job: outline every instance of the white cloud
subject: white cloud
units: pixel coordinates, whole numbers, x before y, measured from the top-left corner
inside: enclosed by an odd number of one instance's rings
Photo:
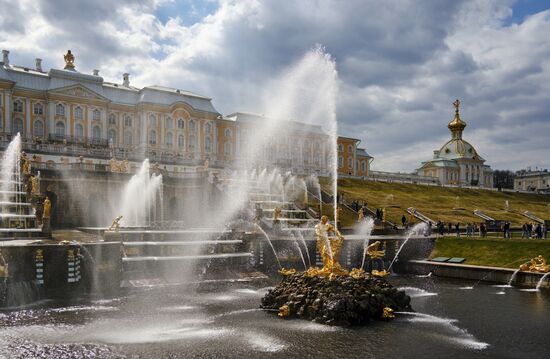
[[[432,151],[442,145],[449,135],[446,125],[453,115],[451,103],[457,96],[463,100],[462,114],[468,125],[465,136],[493,167],[518,169],[527,165],[550,166],[550,147],[548,143],[550,104],[548,98],[550,79],[550,11],[534,14],[520,24],[507,25],[504,21],[512,14],[512,2],[488,1],[310,1],[289,2],[248,0],[219,2],[217,10],[199,21],[186,26],[183,11],[162,22],[157,13],[165,2],[99,1],[85,3],[69,1],[24,1],[8,4],[12,14],[24,14],[26,22],[13,22],[13,16],[0,13],[0,46],[11,50],[12,63],[31,65],[34,57],[43,57],[45,66],[62,67],[62,53],[71,48],[77,57],[77,69],[86,72],[98,67],[105,79],[119,81],[123,72],[130,71],[135,85],[161,84],[190,90],[210,96],[220,112],[259,111],[261,88],[319,42],[334,56],[340,76],[339,117],[341,134],[361,138],[368,151],[376,157],[374,168],[385,170],[411,170],[432,156]]]

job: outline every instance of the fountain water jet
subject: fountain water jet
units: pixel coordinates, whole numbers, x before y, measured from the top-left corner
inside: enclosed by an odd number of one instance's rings
[[[408,231],[405,240],[399,248],[389,266],[387,271],[389,272],[390,271],[392,266],[397,259],[401,251],[406,244],[413,235],[419,235],[424,234],[427,229],[427,224],[422,222],[415,225]]]

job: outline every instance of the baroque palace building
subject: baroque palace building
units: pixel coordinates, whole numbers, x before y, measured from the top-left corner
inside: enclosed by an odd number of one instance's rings
[[[9,51],[3,49],[3,60],[0,65],[0,141],[4,147],[16,133],[21,133],[24,150],[33,155],[34,161],[50,168],[79,162],[92,168],[98,166],[113,170],[117,161],[127,160],[129,169],[137,167],[144,158],[148,158],[168,173],[193,172],[203,169],[207,160],[210,171],[234,168],[244,152],[246,134],[254,131],[254,123],[262,116],[240,113],[222,116],[213,106],[210,98],[187,91],[159,86],[134,87],[130,83],[129,74],[123,74],[122,83],[106,82],[95,69],[91,75],[76,71],[73,54],[69,51],[65,57],[65,69],[51,69],[46,73],[42,68],[41,60],[37,58],[34,68],[10,65]],[[263,150],[265,162],[301,174],[327,174],[327,135],[320,127],[289,121],[287,126],[289,130],[284,143],[267,143]],[[364,177],[369,175],[371,158],[364,149],[356,148],[360,141],[356,139],[338,137],[338,154],[339,172],[344,175]]]
[[[485,161],[471,144],[463,139],[462,134],[467,125],[460,117],[459,111],[460,101],[457,99],[453,104],[455,108],[455,116],[448,126],[452,136],[439,150],[435,150],[432,159],[421,163],[423,165],[417,170],[417,174],[424,177],[430,177],[436,179],[442,185],[457,185],[476,186],[488,188],[493,188],[493,171],[490,166],[486,165]]]

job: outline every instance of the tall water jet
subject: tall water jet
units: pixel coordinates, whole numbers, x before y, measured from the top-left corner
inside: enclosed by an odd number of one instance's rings
[[[8,201],[10,197],[8,192],[13,190],[15,181],[14,176],[19,176],[20,155],[21,149],[21,140],[19,132],[9,144],[4,153],[0,167],[0,189],[2,196],[2,201]]]
[[[415,225],[407,232],[405,239],[401,246],[400,246],[388,268],[388,272],[390,271],[392,266],[396,260],[397,260],[400,253],[403,248],[412,236],[416,235],[416,236],[425,234],[427,227],[428,227],[426,223],[422,222]]]
[[[162,187],[162,175],[150,174],[150,168],[149,159],[143,161],[139,170],[130,180],[124,189],[121,198],[121,205],[119,215],[123,216],[121,223],[127,226],[146,226],[150,225],[151,219],[151,210],[156,208],[156,204],[157,196],[162,195],[160,192]]]
[[[363,243],[363,255],[362,260],[361,269],[364,269],[365,259],[366,259],[367,251],[369,245],[371,234],[375,224],[374,220],[370,217],[368,217],[364,222],[360,224],[359,229],[360,233],[365,235],[365,237]]]

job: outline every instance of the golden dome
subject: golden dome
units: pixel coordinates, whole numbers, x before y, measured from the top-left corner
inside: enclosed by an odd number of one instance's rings
[[[464,121],[462,121],[460,117],[459,112],[460,101],[457,99],[453,104],[455,108],[455,114],[454,118],[450,123],[449,121],[448,127],[451,131],[453,133],[453,137],[457,137],[460,138],[463,130],[464,130],[467,125]]]

